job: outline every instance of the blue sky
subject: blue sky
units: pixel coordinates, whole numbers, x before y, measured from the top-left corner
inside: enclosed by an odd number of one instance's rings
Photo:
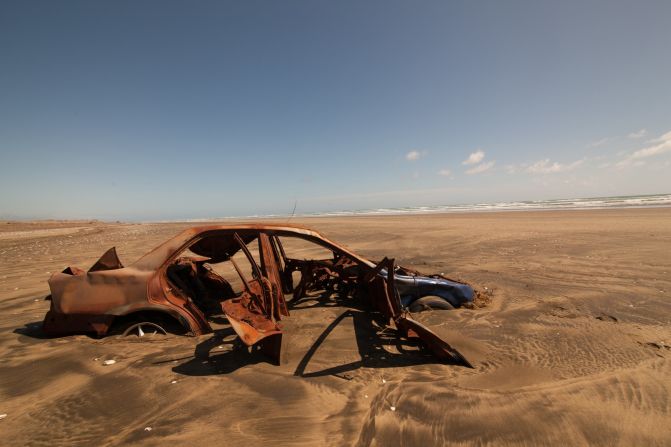
[[[671,1],[439,1],[322,2],[318,1],[180,1],[4,1],[0,4],[0,218],[39,218],[169,219],[211,217],[290,212],[297,200],[297,212],[671,192],[671,26]]]

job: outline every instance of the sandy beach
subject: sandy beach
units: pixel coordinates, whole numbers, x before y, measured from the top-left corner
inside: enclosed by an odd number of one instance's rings
[[[190,223],[148,224],[87,222],[0,222],[0,415],[0,445],[247,445],[303,446],[562,445],[671,445],[671,208],[618,210],[521,212],[293,219],[369,258],[394,257],[401,265],[466,281],[491,296],[489,304],[482,308],[424,312],[416,315],[473,361],[475,369],[437,363],[413,354],[401,355],[388,346],[388,354],[363,358],[354,337],[354,324],[366,315],[343,307],[306,306],[295,309],[284,323],[287,338],[280,367],[235,347],[230,329],[198,337],[168,336],[146,341],[120,337],[95,338],[84,335],[48,339],[40,335],[39,325],[49,306],[47,278],[70,264],[87,268],[107,249],[116,245],[121,261],[128,264]],[[300,363],[314,342],[334,320],[349,311],[306,364]],[[370,329],[371,344],[386,336]]]

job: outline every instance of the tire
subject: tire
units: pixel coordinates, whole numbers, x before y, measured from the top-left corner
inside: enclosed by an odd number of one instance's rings
[[[165,335],[170,334],[181,335],[187,332],[185,328],[176,319],[169,315],[159,312],[139,312],[116,318],[108,335],[115,335],[126,336],[133,335],[144,338],[143,333],[147,335]]]
[[[161,326],[155,323],[148,321],[143,321],[131,325],[120,335],[125,336],[135,335],[139,337],[151,337],[157,335],[167,335],[167,331]]]
[[[415,313],[420,312],[427,310],[453,310],[454,308],[448,301],[441,297],[437,296],[432,296],[428,295],[420,298],[414,301],[410,304],[408,308],[411,312]]]

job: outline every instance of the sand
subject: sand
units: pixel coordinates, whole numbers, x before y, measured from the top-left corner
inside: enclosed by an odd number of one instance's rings
[[[301,305],[285,322],[286,336],[281,367],[238,348],[229,328],[201,337],[166,336],[149,341],[116,337],[98,339],[82,335],[51,339],[41,338],[38,326],[48,307],[48,275],[70,264],[88,268],[107,248],[116,244],[121,260],[127,264],[189,224],[110,224],[98,222],[0,223],[0,415],[0,445],[306,445],[406,446],[461,445],[671,445],[671,208],[550,212],[522,212],[409,216],[294,219],[370,258],[395,257],[399,263],[429,273],[436,272],[467,281],[491,293],[491,303],[484,308],[426,312],[416,315],[474,362],[475,369],[436,363],[415,351],[399,354],[389,333],[379,332],[357,308]],[[305,357],[317,338],[340,316],[339,322],[306,362]],[[354,332],[356,326],[363,343],[358,347]]]

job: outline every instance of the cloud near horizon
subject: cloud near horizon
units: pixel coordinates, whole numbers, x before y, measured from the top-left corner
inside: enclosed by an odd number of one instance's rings
[[[628,134],[628,138],[632,139],[636,139],[644,137],[647,133],[647,130],[645,129],[640,129],[640,130]]]
[[[563,164],[556,162],[551,162],[550,159],[546,159],[535,162],[531,165],[527,166],[525,170],[530,173],[537,174],[546,174],[562,172],[569,171],[581,165],[584,161],[584,159],[578,160],[568,164]]]
[[[438,173],[438,175],[445,176],[445,177],[449,177],[452,173],[450,169],[446,168],[445,169],[441,169]]]
[[[616,164],[616,167],[621,168],[631,165],[638,166],[645,164],[647,158],[657,156],[671,151],[671,131],[670,131],[657,138],[647,141],[650,143],[656,143],[652,145],[635,151]]]
[[[597,147],[602,146],[611,140],[611,138],[605,137],[607,138],[602,138],[602,139],[591,142],[587,147],[589,148],[593,148]]]
[[[479,174],[487,171],[491,169],[495,165],[495,161],[493,160],[491,161],[479,164],[476,166],[466,171],[466,174],[470,175]]]
[[[462,162],[463,165],[471,165],[480,163],[485,157],[485,152],[480,149],[479,149],[475,152],[471,153],[467,159]]]
[[[425,154],[421,152],[416,150],[411,150],[413,151],[408,152],[405,157],[407,161],[415,161],[422,157]]]

